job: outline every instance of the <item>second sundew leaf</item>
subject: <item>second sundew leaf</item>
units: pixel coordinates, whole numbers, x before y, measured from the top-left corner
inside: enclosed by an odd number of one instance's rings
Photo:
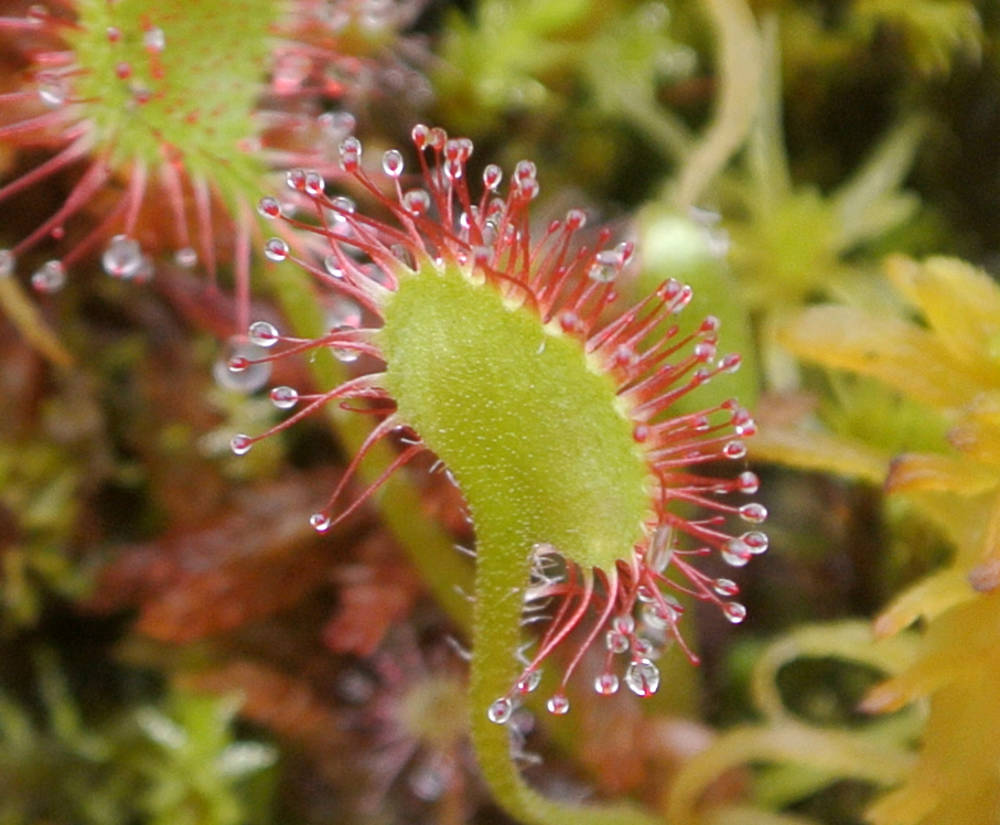
[[[474,524],[486,521],[508,524],[507,536],[518,535],[519,545],[509,548],[511,565],[526,570],[534,543],[550,543],[581,566],[608,569],[641,539],[643,522],[649,518],[649,471],[632,435],[632,424],[622,412],[613,381],[595,365],[589,365],[579,342],[551,326],[543,328],[536,313],[524,307],[507,305],[494,287],[473,284],[458,267],[425,265],[415,277],[405,277],[384,308],[385,324],[377,336],[388,363],[385,386],[397,402],[398,414],[451,470],[468,503]]]
[[[260,67],[269,64],[273,47],[270,37],[281,9],[271,0],[210,0],[196,13],[182,5],[171,8],[137,0],[115,3],[113,11],[105,0],[84,0],[79,3],[80,26],[66,36],[80,63],[90,71],[77,80],[75,93],[83,100],[93,121],[95,140],[112,150],[115,164],[140,161],[156,169],[163,161],[163,147],[168,144],[183,154],[188,173],[220,178],[220,160],[224,160],[227,179],[261,180],[265,168],[256,156],[233,150],[252,133],[251,119],[261,90]],[[237,194],[226,192],[231,209]]]

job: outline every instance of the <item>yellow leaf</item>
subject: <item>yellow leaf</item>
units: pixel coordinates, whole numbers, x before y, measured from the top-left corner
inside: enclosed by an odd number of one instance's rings
[[[985,492],[1000,485],[1000,473],[994,468],[987,467],[963,457],[924,453],[900,455],[891,463],[885,485],[887,493],[908,493],[916,490],[951,491],[961,494],[974,495]]]
[[[882,484],[889,466],[889,455],[871,448],[859,442],[820,431],[790,426],[768,426],[763,424],[757,434],[748,444],[753,459],[781,464],[803,470],[828,472],[878,485]]]
[[[977,371],[956,358],[932,332],[900,319],[875,317],[853,308],[831,305],[810,307],[798,316],[781,331],[780,340],[799,357],[831,368],[847,370],[876,378],[913,399],[938,407],[953,408],[965,404],[982,391],[981,378]]]
[[[886,263],[886,270],[889,278],[900,292],[919,309],[938,338],[951,353],[980,375],[985,382],[1000,386],[1000,366],[993,353],[1000,355],[1000,287],[984,272],[960,260],[934,256],[921,264],[902,256],[891,256]]]

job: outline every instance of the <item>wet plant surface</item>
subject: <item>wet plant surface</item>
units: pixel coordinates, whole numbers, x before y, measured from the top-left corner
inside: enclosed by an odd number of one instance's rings
[[[168,4],[137,0],[0,3],[0,822],[15,825],[443,824],[989,825],[1000,805],[996,588],[1000,587],[1000,327],[995,129],[998,9],[989,1],[937,0],[829,3],[302,0]]]

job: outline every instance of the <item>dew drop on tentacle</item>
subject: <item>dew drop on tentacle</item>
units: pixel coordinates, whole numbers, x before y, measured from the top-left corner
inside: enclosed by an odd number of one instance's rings
[[[492,163],[483,168],[483,181],[484,185],[488,191],[496,191],[499,187],[503,177],[502,169],[497,165]]]
[[[751,531],[745,533],[740,537],[751,553],[757,555],[765,553],[769,546],[769,539],[766,533],[758,531]]]
[[[276,327],[268,321],[254,321],[250,326],[248,332],[249,341],[254,345],[265,348],[269,348],[278,343],[280,336]]]
[[[680,616],[682,611],[669,602],[674,600],[668,594],[663,594],[663,602],[653,602],[645,604],[642,610],[642,618],[644,626],[655,630],[660,630],[676,623]]]
[[[737,460],[745,458],[747,454],[747,450],[746,446],[742,441],[734,440],[725,444],[722,450],[723,455],[728,459]]]
[[[660,655],[661,651],[655,648],[653,642],[646,638],[635,638],[635,640],[632,645],[632,652],[635,657],[649,659],[657,658]],[[651,628],[647,626],[645,630],[651,633],[658,633],[660,629],[656,628]]]
[[[264,250],[265,257],[274,262],[283,262],[289,257],[289,248],[287,243],[282,239],[274,237],[268,240],[265,245]]]
[[[739,371],[742,364],[742,356],[734,352],[723,357],[718,364],[718,369],[722,372],[733,374]],[[740,433],[741,435],[750,433]]]
[[[588,277],[592,280],[601,283],[608,283],[614,281],[618,276],[622,266],[621,255],[615,250],[601,250],[595,254],[593,262],[588,270]]]
[[[279,409],[285,410],[293,408],[298,402],[299,398],[299,393],[295,388],[284,385],[273,387],[270,391],[269,396],[273,405]]]
[[[326,533],[330,528],[332,521],[330,517],[324,513],[318,512],[311,515],[309,519],[310,526],[318,533]]]
[[[248,340],[245,336],[234,336],[227,341],[219,358],[213,365],[213,377],[217,384],[224,389],[250,394],[262,389],[266,384],[271,374],[271,363],[257,360],[266,356],[266,350]]]
[[[382,167],[385,174],[389,177],[394,179],[400,177],[404,170],[404,162],[402,154],[398,150],[392,149],[387,151],[383,154]]]
[[[723,545],[720,551],[721,556],[724,562],[730,566],[735,567],[742,567],[746,565],[753,554],[750,549],[742,539],[738,538],[730,538]]]
[[[282,213],[281,205],[275,197],[267,196],[260,199],[257,206],[257,211],[259,215],[267,219],[272,220],[280,217]]]
[[[618,676],[613,673],[607,672],[601,674],[595,678],[594,685],[595,692],[601,695],[612,695],[618,692],[620,684]]]
[[[728,621],[734,624],[740,623],[746,618],[747,610],[743,604],[736,602],[727,602],[722,606],[722,611]]]
[[[487,713],[489,720],[497,724],[504,724],[510,719],[513,712],[513,704],[510,699],[504,697],[500,697],[493,702],[488,708]]]
[[[423,150],[428,142],[430,129],[426,124],[418,123],[411,129],[411,139],[415,147],[419,150]]]
[[[316,120],[325,139],[337,144],[352,133],[356,127],[356,119],[351,113],[343,111],[322,113]]]
[[[313,170],[306,172],[303,184],[303,190],[305,194],[311,197],[318,197],[324,195],[326,184],[325,178],[319,173]]]
[[[430,194],[422,189],[411,189],[404,194],[402,200],[402,205],[405,210],[412,215],[419,216],[426,214],[430,208],[431,202]]]
[[[332,353],[337,360],[342,363],[348,364],[356,362],[360,357],[360,352],[355,349],[344,347],[335,347],[337,346],[331,348]]]
[[[632,615],[628,613],[624,613],[615,617],[612,622],[612,630],[625,636],[632,634],[635,629],[635,621]]]
[[[144,256],[138,241],[124,234],[112,236],[103,253],[101,260],[103,269],[109,276],[125,280],[131,279],[138,275],[144,261]]]
[[[629,648],[629,638],[625,634],[612,630],[607,632],[605,639],[605,645],[608,651],[614,654],[621,654],[627,652]]]
[[[340,144],[339,151],[341,162],[341,166],[344,171],[350,173],[355,172],[359,169],[362,153],[362,146],[361,141],[352,136],[347,138]]]
[[[587,218],[586,212],[581,209],[575,208],[569,210],[566,215],[565,222],[565,226],[567,230],[572,232],[583,228],[586,224]]]
[[[736,582],[726,578],[718,578],[712,581],[712,589],[719,596],[728,598],[739,594],[739,587]]]
[[[758,503],[749,503],[739,507],[739,513],[741,518],[748,523],[757,524],[764,522],[767,517],[767,511],[765,507]]]
[[[306,176],[306,171],[301,168],[294,168],[287,171],[285,175],[286,186],[294,191],[304,191]]]
[[[516,686],[519,693],[526,694],[533,692],[539,686],[541,679],[541,670],[529,670],[518,679]]]
[[[657,691],[660,683],[660,673],[656,665],[647,659],[637,659],[630,663],[625,673],[625,683],[634,694],[643,697],[649,697]]]
[[[570,703],[568,697],[561,693],[558,693],[549,698],[546,703],[546,707],[549,712],[554,715],[564,715],[570,711]]]
[[[50,260],[45,263],[32,274],[30,281],[33,288],[40,293],[52,293],[58,291],[65,285],[66,275],[62,262],[56,260]]]
[[[230,448],[235,455],[240,456],[247,454],[252,447],[253,443],[251,437],[245,434],[240,433],[233,436],[230,441]]]
[[[344,272],[340,264],[339,258],[335,254],[331,253],[326,255],[323,262],[325,272],[332,277],[338,279],[344,279]]]

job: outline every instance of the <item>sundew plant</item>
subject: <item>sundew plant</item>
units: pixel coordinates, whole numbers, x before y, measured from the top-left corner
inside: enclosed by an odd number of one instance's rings
[[[1000,825],[996,683],[1000,287],[996,282],[1000,156],[996,148],[997,8],[962,0],[753,4],[744,1],[275,0],[162,4],[145,0],[55,0],[0,7],[0,784],[0,820],[16,824],[495,823],[610,825]]]

